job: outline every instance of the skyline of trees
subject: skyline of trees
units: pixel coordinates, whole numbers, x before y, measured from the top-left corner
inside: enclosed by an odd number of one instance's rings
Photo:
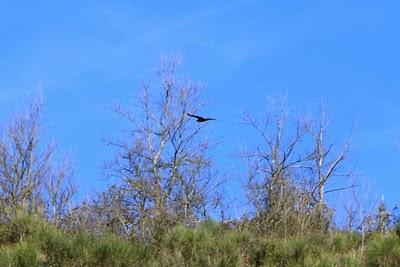
[[[56,144],[44,144],[42,140],[43,120],[43,102],[40,97],[30,98],[30,103],[7,124],[2,125],[0,144],[0,200],[3,222],[22,212],[38,215],[66,231],[77,232],[87,229],[98,233],[109,231],[127,239],[134,238],[148,244],[157,244],[162,236],[177,224],[193,228],[209,216],[236,227],[246,227],[261,234],[274,234],[285,238],[318,232],[324,234],[339,226],[334,219],[336,214],[340,214],[347,223],[347,230],[364,233],[376,229],[385,232],[390,223],[396,222],[395,214],[387,209],[383,201],[365,200],[360,189],[360,179],[346,162],[351,141],[340,143],[330,136],[330,124],[323,104],[315,118],[309,118],[293,113],[282,99],[275,98],[262,119],[248,114],[241,117],[241,123],[254,132],[254,138],[259,138],[256,146],[241,153],[243,174],[226,173],[221,175],[213,162],[212,153],[217,142],[212,140],[205,124],[196,123],[187,116],[188,112],[195,113],[204,107],[199,86],[180,76],[179,67],[181,63],[177,57],[164,58],[154,80],[141,82],[141,92],[136,97],[136,107],[125,107],[117,102],[112,110],[130,126],[123,133],[106,139],[105,144],[114,148],[114,158],[104,164],[104,171],[107,177],[113,178],[113,183],[91,199],[73,200],[78,190],[74,182],[75,168],[67,156],[60,157],[56,152]],[[224,179],[236,179],[242,182],[248,202],[240,204],[250,208],[236,219],[228,211],[232,205],[224,196]],[[327,198],[327,194],[337,196],[345,194],[345,203],[342,208],[335,205],[335,198]]]

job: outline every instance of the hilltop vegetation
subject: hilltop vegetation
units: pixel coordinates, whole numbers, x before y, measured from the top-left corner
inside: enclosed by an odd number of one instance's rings
[[[260,236],[248,230],[241,230],[207,219],[195,227],[176,226],[172,228],[160,239],[160,243],[155,247],[150,247],[133,239],[124,239],[114,234],[105,232],[96,234],[88,231],[76,233],[68,233],[31,215],[19,215],[15,219],[0,227],[1,244],[0,255],[0,266],[158,266],[400,266],[400,237],[396,231],[392,231],[386,234],[376,233],[369,234],[363,246],[361,234],[352,232],[333,231],[323,236],[318,234],[286,239],[270,236]]]
[[[175,58],[165,60],[156,75],[156,84],[143,82],[135,110],[116,103],[114,110],[130,127],[125,136],[106,139],[106,143],[115,149],[114,159],[105,163],[105,175],[115,182],[91,199],[76,200],[77,187],[74,182],[74,167],[70,160],[57,154],[55,145],[42,143],[43,120],[43,102],[36,97],[7,123],[2,123],[0,138],[0,266],[400,266],[400,227],[396,209],[388,210],[383,201],[371,199],[367,188],[348,164],[351,139],[339,140],[330,136],[330,121],[322,104],[315,118],[297,116],[280,101],[271,101],[265,116],[244,115],[240,121],[253,132],[252,138],[257,145],[241,152],[242,174],[229,176],[243,183],[246,194],[248,211],[239,218],[233,218],[230,210],[232,206],[223,194],[224,181],[215,166],[212,155],[216,143],[203,125],[190,119],[186,114],[197,113],[203,106],[198,86],[178,76],[179,63]],[[343,207],[333,206],[328,197],[344,195]],[[340,225],[333,217],[341,209]]]

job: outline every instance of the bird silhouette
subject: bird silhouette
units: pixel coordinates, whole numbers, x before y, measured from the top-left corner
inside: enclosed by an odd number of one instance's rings
[[[195,115],[188,113],[186,114],[191,117],[198,119],[195,121],[200,122],[205,122],[211,120],[217,120],[213,118],[207,118]]]

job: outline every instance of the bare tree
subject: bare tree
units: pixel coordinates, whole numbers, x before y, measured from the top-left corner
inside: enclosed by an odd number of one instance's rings
[[[313,156],[313,164],[311,167],[313,174],[311,194],[314,200],[318,203],[316,211],[318,220],[317,222],[322,230],[327,229],[332,218],[332,211],[328,208],[326,203],[325,194],[339,191],[351,188],[354,186],[351,181],[352,172],[347,170],[345,167],[345,160],[350,147],[350,141],[344,144],[343,148],[339,148],[337,143],[327,141],[327,132],[329,124],[324,105],[321,103],[320,108],[319,118],[316,123],[312,123],[308,124],[308,131],[312,137],[314,143]],[[344,178],[341,183],[333,183],[334,178],[338,178],[339,177]],[[331,184],[332,188],[328,189],[326,188],[329,182],[333,182]]]
[[[2,127],[0,143],[0,180],[2,203],[6,208],[8,213],[15,215],[19,209],[32,211],[36,209],[36,204],[37,197],[40,192],[40,186],[48,174],[49,170],[48,162],[53,151],[53,147],[49,146],[44,152],[39,151],[39,134],[41,126],[41,115],[42,105],[40,101],[35,101],[28,109],[25,113],[15,115],[11,123]]]
[[[61,210],[65,210],[64,207],[71,199],[74,192],[69,192],[67,197],[59,191],[64,187],[61,185],[68,171],[67,167],[56,172],[52,160],[56,145],[50,144],[42,146],[40,140],[42,128],[42,116],[43,104],[41,97],[31,98],[30,104],[24,108],[21,112],[16,114],[8,124],[2,125],[0,135],[0,202],[3,210],[2,214],[4,219],[15,216],[20,212],[26,212],[38,214],[45,217],[49,216],[51,218],[59,215]],[[47,195],[50,196],[50,203],[46,204],[49,199],[46,198],[46,186],[48,184],[52,185],[48,188],[52,193]],[[47,215],[48,207],[51,207],[52,212]]]
[[[258,220],[257,227],[261,227],[263,232],[282,233],[285,237],[289,234],[300,231],[297,227],[290,226],[294,221],[294,216],[302,214],[307,214],[307,209],[309,202],[309,196],[300,186],[298,182],[301,177],[303,169],[306,165],[305,163],[311,159],[302,149],[306,127],[305,121],[299,120],[294,120],[294,122],[289,122],[288,117],[290,113],[288,109],[284,108],[284,103],[280,102],[279,107],[266,115],[260,122],[255,118],[247,115],[243,118],[243,122],[256,131],[261,138],[260,144],[252,151],[245,151],[242,156],[247,160],[248,168],[248,181],[247,186],[248,198],[253,205],[256,211]]]
[[[189,120],[187,113],[197,111],[203,106],[199,101],[198,87],[190,82],[181,82],[178,73],[179,61],[175,58],[170,58],[163,61],[161,68],[157,73],[158,85],[142,82],[142,92],[138,99],[138,110],[132,112],[125,109],[119,104],[115,105],[114,111],[127,121],[131,127],[128,131],[128,139],[107,140],[108,144],[118,149],[114,160],[106,164],[107,174],[111,176],[120,178],[122,182],[121,187],[124,191],[124,202],[128,214],[124,221],[126,228],[131,230],[133,234],[145,239],[158,237],[169,226],[176,223],[192,225],[199,219],[207,215],[208,207],[216,204],[215,187],[218,183],[215,175],[212,171],[212,162],[207,153],[211,147],[211,143],[205,131],[206,125]]]
[[[260,121],[251,116],[245,116],[243,122],[248,125],[258,133],[261,141],[255,149],[245,152],[242,157],[246,159],[248,166],[248,181],[247,186],[248,198],[255,208],[258,227],[263,227],[264,232],[287,234],[301,234],[316,230],[325,232],[332,222],[333,210],[329,208],[325,198],[325,194],[343,190],[352,187],[348,178],[343,182],[335,182],[334,177],[350,177],[351,173],[346,171],[344,164],[349,146],[348,142],[341,151],[336,143],[327,142],[328,121],[323,106],[318,120],[295,118],[281,100],[277,105],[269,104],[271,111]]]
[[[50,221],[52,221],[56,225],[60,227],[65,227],[66,219],[72,207],[72,202],[74,197],[77,192],[77,186],[74,182],[73,179],[75,175],[75,170],[74,170],[70,161],[68,158],[62,158],[60,166],[56,167],[54,162],[52,163],[49,174],[46,180],[45,187],[46,196],[47,212]]]

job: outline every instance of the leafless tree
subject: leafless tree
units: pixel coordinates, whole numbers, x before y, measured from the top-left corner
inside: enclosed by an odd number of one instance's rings
[[[72,203],[73,199],[77,192],[77,186],[74,180],[75,172],[72,164],[67,157],[60,160],[61,164],[60,166],[56,166],[53,162],[50,168],[50,172],[46,180],[45,187],[46,197],[47,213],[51,222],[60,227],[65,227],[66,220],[65,220],[72,207]]]
[[[248,168],[248,181],[247,186],[248,198],[255,208],[258,218],[261,223],[256,223],[257,227],[263,227],[265,231],[273,233],[282,232],[286,237],[290,227],[292,232],[300,230],[290,226],[293,222],[293,216],[296,214],[307,214],[307,209],[309,202],[309,196],[306,192],[302,191],[298,180],[307,162],[311,160],[310,156],[302,150],[306,125],[304,121],[300,120],[289,121],[287,116],[291,115],[288,109],[284,107],[284,103],[280,102],[278,108],[274,109],[269,113],[259,122],[256,118],[246,115],[242,121],[256,131],[261,138],[260,144],[253,151],[245,151],[242,156],[247,160]]]
[[[125,191],[123,187],[114,185],[112,185],[102,192],[97,193],[95,197],[88,198],[78,205],[69,211],[65,221],[66,229],[69,232],[75,233],[84,231],[88,231],[97,234],[108,233],[112,233],[125,238],[126,239],[130,238],[130,226],[126,219],[129,215],[125,201]]]
[[[307,128],[314,142],[313,157],[313,163],[311,167],[313,175],[312,182],[311,194],[314,200],[318,203],[316,211],[317,213],[318,222],[321,228],[327,230],[332,217],[332,211],[327,206],[325,194],[339,191],[351,188],[355,185],[351,183],[352,172],[347,169],[345,165],[346,159],[350,146],[350,141],[346,142],[342,148],[338,147],[338,142],[329,142],[327,136],[328,127],[330,122],[327,118],[325,104],[320,104],[319,118],[313,123],[309,123]],[[344,178],[341,183],[337,181],[334,183],[333,179],[339,177]],[[328,182],[331,182],[331,188],[327,189]]]
[[[301,234],[318,230],[326,231],[332,221],[333,210],[326,203],[325,194],[343,190],[351,187],[350,183],[344,186],[331,180],[335,177],[350,176],[345,171],[344,165],[349,145],[347,143],[342,150],[337,149],[336,143],[326,142],[328,122],[323,107],[318,120],[295,117],[282,101],[274,105],[274,99],[269,106],[271,110],[261,121],[251,116],[245,116],[243,122],[248,125],[257,132],[260,138],[260,143],[255,149],[242,153],[248,164],[248,181],[247,186],[248,198],[253,205],[260,223],[255,223],[259,227],[264,227],[263,232],[280,233],[284,235]],[[329,180],[330,184],[331,188],[327,188]]]
[[[61,215],[61,210],[65,211],[65,206],[71,199],[74,193],[70,191],[67,196],[60,190],[64,190],[63,181],[67,172],[69,167],[65,166],[57,171],[54,168],[52,157],[55,151],[55,145],[51,144],[45,145],[41,145],[42,117],[43,103],[41,97],[33,97],[28,105],[23,108],[19,113],[15,114],[11,121],[7,124],[2,124],[0,135],[0,202],[2,209],[3,220],[17,215],[20,212],[25,212],[37,214],[47,218],[59,220],[58,216]],[[52,213],[47,213],[50,209]]]
[[[123,219],[126,229],[145,240],[160,236],[165,229],[176,223],[192,225],[200,218],[206,217],[209,207],[216,204],[218,200],[215,189],[218,184],[216,175],[212,170],[212,162],[207,153],[210,149],[211,143],[206,130],[207,125],[197,123],[188,119],[187,112],[195,113],[203,106],[199,100],[198,87],[192,83],[181,81],[178,72],[180,61],[176,58],[169,58],[162,61],[162,65],[157,74],[158,83],[142,82],[141,95],[137,98],[138,110],[130,111],[118,104],[114,106],[114,111],[129,123],[128,138],[120,138],[116,140],[107,140],[108,144],[118,149],[114,160],[106,164],[106,169],[109,176],[120,178],[122,182],[120,189],[124,191],[123,202],[126,206],[127,216]]]

